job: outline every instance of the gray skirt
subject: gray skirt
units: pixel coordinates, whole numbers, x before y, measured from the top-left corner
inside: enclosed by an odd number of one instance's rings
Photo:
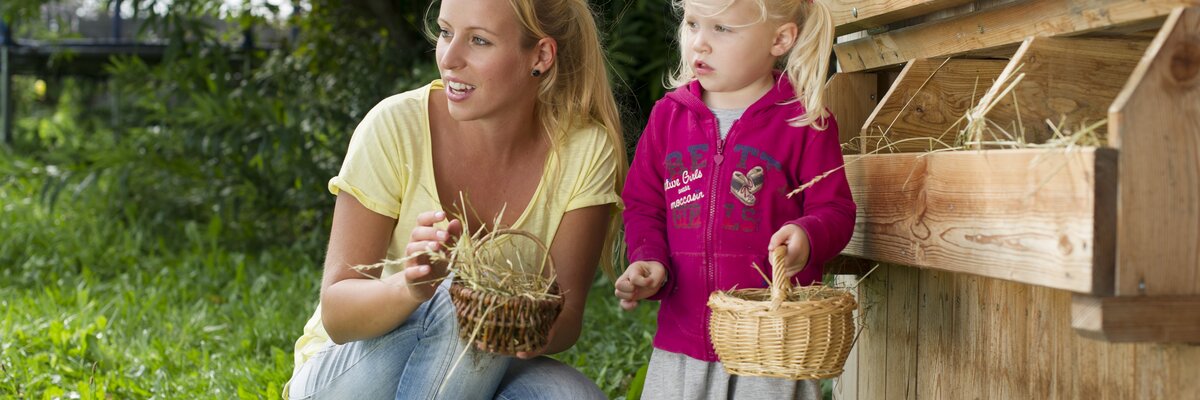
[[[642,400],[739,399],[780,399],[821,400],[821,392],[819,380],[804,380],[796,381],[787,379],[743,376],[732,376],[725,372],[724,367],[718,362],[707,362],[695,359],[682,354],[674,353],[655,348],[650,359],[642,396]]]

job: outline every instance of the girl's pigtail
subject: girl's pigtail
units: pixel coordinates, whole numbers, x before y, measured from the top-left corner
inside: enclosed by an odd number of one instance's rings
[[[786,57],[784,72],[796,90],[796,100],[801,102],[805,109],[804,113],[788,120],[793,127],[810,126],[823,131],[828,125],[826,121],[830,114],[825,107],[824,92],[823,88],[828,78],[827,70],[834,40],[834,28],[832,16],[828,7],[818,0],[798,0],[804,3],[800,5],[798,22],[800,26],[797,41]]]

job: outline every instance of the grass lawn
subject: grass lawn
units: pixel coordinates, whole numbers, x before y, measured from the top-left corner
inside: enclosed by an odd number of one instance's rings
[[[68,186],[52,205],[41,197],[44,174],[54,172],[5,153],[0,169],[0,398],[279,398],[282,386],[292,372],[292,347],[317,299],[323,243],[303,243],[248,252],[231,251],[221,245],[221,223],[185,225],[174,238],[150,235],[98,210],[103,183],[76,194]],[[586,312],[585,333],[575,348],[558,356],[597,381],[612,398],[624,396],[632,376],[648,360],[654,308],[645,306],[632,313],[620,312],[606,280],[598,279]]]
[[[53,203],[43,198],[45,177],[55,173],[52,167],[41,166],[8,152],[0,152],[0,398],[54,399],[227,398],[277,399],[293,368],[292,347],[316,303],[324,244],[314,238],[291,245],[237,252],[224,245],[221,222],[178,226],[179,235],[155,235],[101,211],[105,182],[95,183],[88,190],[75,191],[69,185]],[[586,311],[584,332],[573,349],[555,356],[591,377],[612,398],[623,398],[650,355],[657,303],[647,302],[631,313],[620,311],[608,280],[600,277],[593,286]],[[831,398],[830,382],[825,381],[825,398]]]

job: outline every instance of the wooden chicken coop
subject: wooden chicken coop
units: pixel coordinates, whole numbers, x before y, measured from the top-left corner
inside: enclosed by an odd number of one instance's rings
[[[826,88],[841,130],[848,178],[859,207],[854,237],[831,270],[860,274],[879,264],[858,286],[863,328],[835,390],[835,399],[1200,399],[1200,0],[1043,0],[989,1],[945,0],[829,0],[840,36],[835,51],[840,69]]]

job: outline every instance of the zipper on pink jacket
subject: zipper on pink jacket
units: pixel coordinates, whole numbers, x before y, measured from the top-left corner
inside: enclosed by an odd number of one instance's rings
[[[707,248],[705,252],[706,276],[707,293],[712,293],[715,289],[715,245],[713,241],[715,226],[717,198],[721,197],[717,193],[717,187],[721,165],[724,158],[723,154],[724,140],[720,138],[719,127],[714,124],[713,129],[714,136],[717,140],[716,152],[713,158],[714,164],[710,181],[710,210],[708,214],[708,222],[706,226],[705,244]],[[705,312],[703,331],[707,343],[711,343],[711,337],[708,329],[711,318],[711,312]],[[706,352],[709,358],[716,358],[711,346],[706,346]]]
[[[708,294],[716,290],[715,275],[715,245],[713,239],[716,224],[717,206],[717,199],[721,197],[717,192],[720,170],[724,157],[723,152],[726,139],[732,139],[739,118],[732,123],[725,140],[720,138],[719,126],[714,125],[713,133],[717,140],[716,151],[713,158],[714,164],[709,193],[711,193],[709,219],[706,228],[706,236],[705,245],[708,249],[705,253],[706,260],[707,284]],[[711,344],[711,337],[708,330],[711,318],[711,312],[706,312],[703,329],[707,342]],[[711,346],[707,346],[706,352],[711,360],[717,357]]]

